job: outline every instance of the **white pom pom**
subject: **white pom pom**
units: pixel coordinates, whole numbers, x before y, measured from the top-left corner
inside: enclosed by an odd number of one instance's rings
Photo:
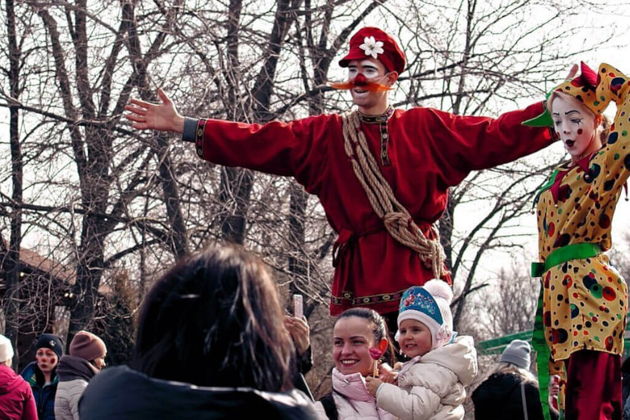
[[[444,280],[433,279],[428,281],[422,286],[435,298],[441,298],[445,300],[449,305],[453,298],[453,292],[451,288]]]

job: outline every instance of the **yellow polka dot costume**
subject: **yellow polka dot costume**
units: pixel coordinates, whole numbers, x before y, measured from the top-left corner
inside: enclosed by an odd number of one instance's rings
[[[539,240],[539,257],[544,263],[538,274],[542,275],[543,291],[543,321],[545,336],[553,361],[565,360],[574,352],[581,350],[592,350],[622,355],[628,296],[626,283],[610,264],[608,257],[601,252],[611,248],[611,221],[622,189],[630,173],[630,79],[609,64],[600,64],[597,74],[583,65],[581,76],[558,86],[554,91],[574,96],[598,116],[613,100],[617,105],[617,113],[606,143],[602,149],[577,164],[563,164],[556,169],[537,197],[537,213]],[[586,249],[586,254],[579,254],[580,250]]]

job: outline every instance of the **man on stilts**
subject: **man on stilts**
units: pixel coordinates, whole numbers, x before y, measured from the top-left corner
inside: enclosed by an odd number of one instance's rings
[[[348,69],[348,82],[332,85],[349,90],[357,110],[345,115],[327,114],[286,122],[273,121],[265,124],[253,124],[211,119],[192,119],[181,116],[165,93],[158,89],[161,105],[132,99],[127,109],[134,128],[164,130],[182,133],[185,141],[194,142],[199,157],[217,164],[243,167],[267,173],[294,177],[309,193],[317,195],[332,227],[338,234],[333,253],[334,275],[330,309],[333,316],[353,306],[370,307],[385,315],[390,325],[395,327],[399,300],[403,292],[412,285],[421,285],[433,278],[441,278],[450,283],[450,276],[444,264],[444,254],[434,225],[446,208],[448,188],[461,182],[469,172],[502,164],[534,152],[550,144],[552,139],[548,129],[522,126],[522,122],[544,112],[544,102],[538,102],[523,110],[505,113],[496,119],[473,116],[459,116],[429,108],[395,109],[389,104],[388,92],[405,68],[405,55],[393,38],[379,28],[364,27],[351,38],[348,54],[339,61],[340,66]]]

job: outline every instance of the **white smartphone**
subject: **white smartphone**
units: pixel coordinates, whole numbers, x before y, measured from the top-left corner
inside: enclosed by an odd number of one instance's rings
[[[293,311],[294,317],[298,318],[302,318],[303,316],[303,296],[300,294],[294,294],[293,297]]]

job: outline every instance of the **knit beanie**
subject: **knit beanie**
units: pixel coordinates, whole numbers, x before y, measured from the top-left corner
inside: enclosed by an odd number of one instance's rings
[[[0,363],[6,362],[7,361],[13,357],[14,353],[11,342],[8,338],[3,335],[0,335]]]
[[[453,336],[453,325],[452,314],[450,308],[450,304],[453,298],[453,293],[451,288],[445,281],[435,279],[427,281],[423,286],[414,286],[406,290],[401,298],[398,319],[397,318],[398,329],[403,321],[409,319],[414,319],[426,325],[430,331],[432,336],[432,349],[438,348],[450,342]]]
[[[64,353],[64,346],[61,338],[55,335],[51,334],[42,334],[38,339],[36,344],[35,349],[46,348],[50,349],[55,352],[59,359]]]
[[[107,352],[105,344],[99,337],[94,334],[87,331],[79,331],[74,337],[70,344],[69,353],[70,355],[90,361],[94,360],[100,357],[105,357]]]
[[[528,370],[530,366],[531,360],[530,356],[531,350],[530,344],[526,341],[520,340],[513,340],[506,348],[501,355],[500,362],[510,363],[520,368]]]

